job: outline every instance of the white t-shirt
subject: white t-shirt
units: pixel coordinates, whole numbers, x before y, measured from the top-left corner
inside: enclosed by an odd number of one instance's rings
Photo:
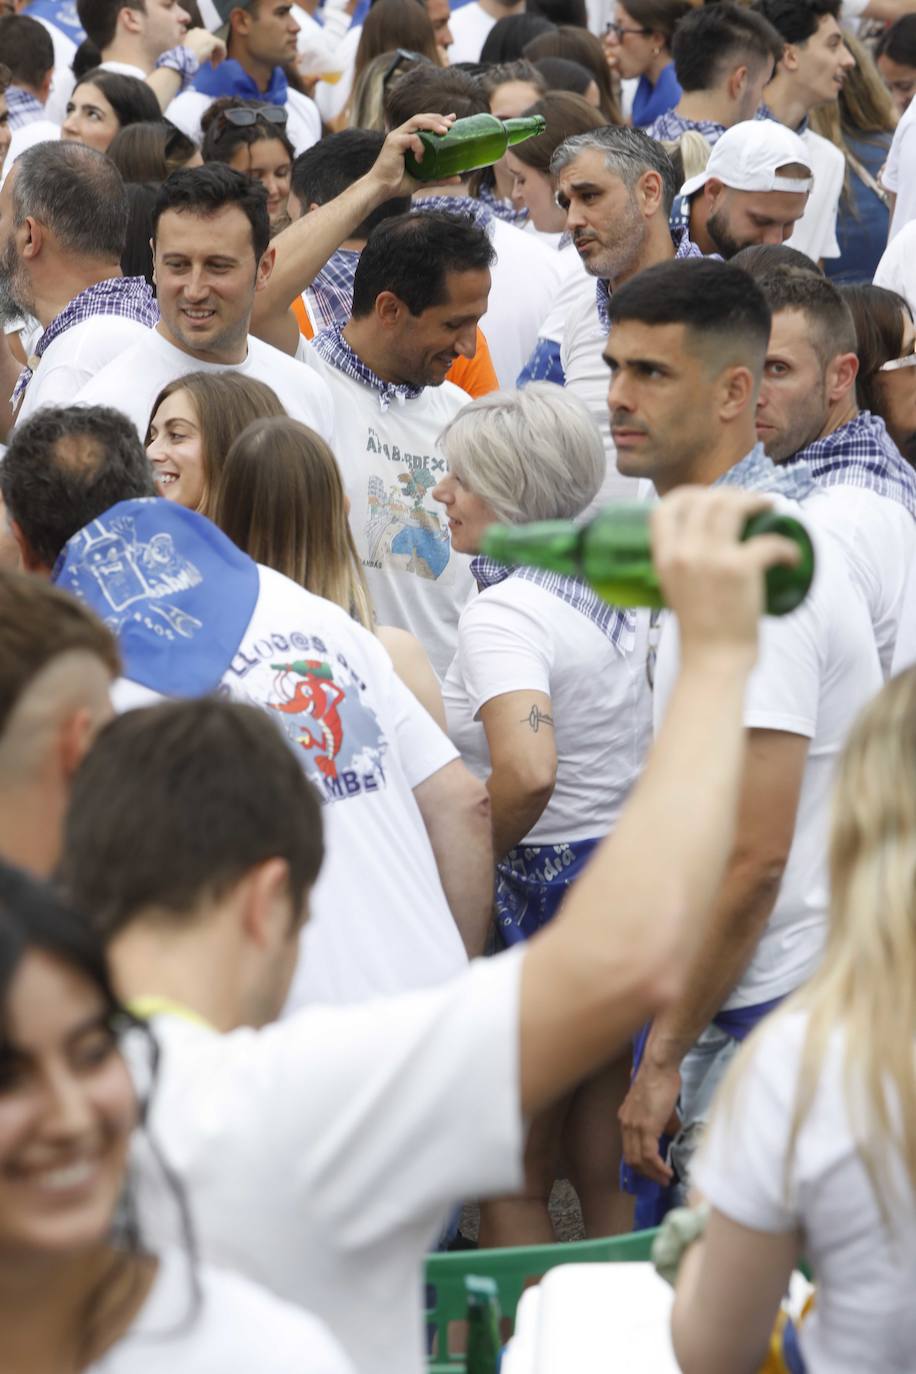
[[[317,82],[314,92],[314,99],[322,120],[328,125],[339,116],[345,108],[353,90],[355,59],[362,32],[362,25],[349,29],[342,39],[336,54],[336,64],[342,68],[342,75],[337,82],[321,81]]]
[[[350,525],[363,566],[378,623],[407,629],[419,639],[441,679],[456,651],[459,614],[475,589],[467,557],[452,550],[444,509],[429,494],[448,469],[437,439],[449,421],[469,402],[466,392],[448,382],[424,389],[416,399],[393,403],[383,412],[377,391],[324,363],[313,353],[332,395],[337,423],[336,455],[351,504]]]
[[[603,351],[607,343],[607,333],[601,326],[597,315],[596,296],[597,280],[589,277],[591,289],[578,291],[566,319],[561,340],[561,362],[564,370],[566,387],[584,403],[598,426],[604,445],[607,464],[606,477],[596,507],[610,502],[633,501],[639,499],[640,487],[638,480],[622,475],[617,468],[615,447],[611,437],[608,404],[609,373],[603,358]]]
[[[874,284],[894,291],[903,296],[912,310],[916,311],[916,224],[908,223],[902,226],[889,243],[879,263],[874,276]],[[916,198],[914,198],[914,210],[916,210]]]
[[[45,107],[46,119],[57,125],[61,124],[66,116],[66,105],[76,84],[72,69],[72,63],[76,53],[76,43],[56,25],[38,16],[30,15],[38,20],[51,36],[54,52],[54,66],[50,94]]]
[[[775,905],[749,965],[725,1005],[730,1009],[760,1004],[792,991],[808,978],[820,959],[828,908],[826,858],[834,768],[856,715],[881,687],[882,678],[867,608],[846,567],[843,552],[806,511],[802,517],[816,544],[816,573],[809,596],[793,614],[762,619],[758,660],[745,696],[744,722],[748,729],[772,730],[804,736],[810,740],[798,805],[794,836]],[[665,713],[678,670],[678,626],[673,616],[664,616],[655,671],[655,721],[657,729]],[[780,500],[779,508],[800,516],[797,503]]]
[[[820,526],[830,531],[840,542],[846,554],[850,573],[864,596],[870,615],[883,674],[889,677],[900,625],[916,615],[916,601],[907,598],[909,575],[916,551],[916,521],[900,503],[870,490],[851,486],[819,487],[802,503],[805,510],[813,512]]]
[[[570,245],[558,250],[557,262],[560,270],[561,278],[553,304],[539,326],[538,337],[549,340],[562,345],[566,320],[572,311],[588,299],[594,309],[596,284],[595,279],[586,272],[579,253]]]
[[[361,1374],[422,1374],[421,1266],[451,1207],[464,1199],[512,1192],[522,1184],[523,1127],[519,1098],[519,996],[521,959],[514,951],[476,964],[444,987],[352,1008],[313,1008],[259,1031],[241,1029],[223,1036],[179,1016],[163,1015],[153,1021],[163,1054],[150,1113],[150,1130],[186,1190],[203,1258],[244,1273],[288,1300],[305,1305],[327,1324]],[[157,1246],[176,1235],[175,1209],[140,1136],[138,1142],[140,1216],[144,1234]],[[375,915],[369,892],[361,910],[367,924]]]
[[[221,686],[225,695],[265,708],[275,717],[324,801],[326,859],[311,898],[311,918],[302,936],[302,954],[287,1006],[291,1011],[308,1002],[355,1002],[444,982],[466,967],[466,953],[439,879],[437,864],[413,790],[456,757],[455,748],[398,677],[382,644],[338,607],[311,594],[269,568],[260,567],[262,598]],[[328,691],[283,664],[317,658],[334,676]]]
[[[550,697],[558,762],[555,786],[549,803],[524,842],[532,844],[553,844],[602,837],[613,828],[622,806],[643,765],[651,737],[651,701],[645,669],[645,649],[623,654],[588,617],[536,583],[513,575],[475,596],[462,613],[459,625],[459,648],[442,687],[450,735],[468,767],[484,780],[491,767],[485,731],[478,717],[481,707],[502,694],[524,690],[541,692]]]
[[[147,327],[135,320],[106,315],[92,317],[74,325],[52,341],[45,351],[27,387],[16,417],[16,423],[20,424],[43,405],[70,405],[79,392],[107,365],[138,343],[143,343],[150,331]]]
[[[243,364],[231,365],[204,362],[174,346],[156,329],[145,331],[145,336],[102,369],[74,398],[78,403],[116,405],[134,422],[141,439],[145,439],[153,405],[158,394],[169,382],[195,371],[236,373],[257,379],[274,390],[288,414],[308,425],[333,445],[334,431],[334,410],[328,390],[315,370],[249,334],[247,356]]]
[[[487,338],[493,363],[501,389],[513,388],[539,337],[541,324],[556,302],[563,278],[558,254],[521,229],[494,216],[489,230],[496,254],[496,261],[491,269],[492,283],[487,311],[479,323]],[[477,8],[475,3],[466,8]]]
[[[478,63],[483,44],[496,21],[474,0],[452,13],[449,25],[454,41],[449,50],[449,61],[452,65],[463,62]]]
[[[786,245],[806,254],[815,261],[840,257],[840,248],[836,232],[836,222],[845,174],[845,161],[841,152],[830,142],[808,128],[800,136],[805,144],[814,182],[803,214]]]
[[[309,1314],[281,1300],[237,1274],[204,1266],[198,1274],[202,1303],[191,1321],[193,1288],[188,1262],[180,1252],[169,1248],[160,1255],[157,1274],[140,1312],[116,1345],[89,1367],[85,1374],[160,1374],[168,1368],[178,1374],[299,1374],[352,1374],[353,1366],[321,1323]]]
[[[916,665],[916,560],[912,565],[905,595],[906,612],[900,625],[892,668],[892,674],[896,674]]]
[[[285,131],[297,155],[306,151],[321,139],[321,117],[315,104],[309,97],[289,88],[285,107],[287,111],[287,122]],[[194,90],[188,90],[175,97],[168,105],[165,117],[196,143],[202,143],[201,120],[203,115],[217,97]]]
[[[913,173],[913,168],[916,163],[916,105],[911,102],[897,124],[886,163],[881,173],[882,185],[896,197],[889,237],[892,241],[899,233],[916,215],[916,178]]]
[[[816,1273],[816,1302],[800,1328],[800,1345],[808,1374],[862,1374],[865,1370],[891,1374],[911,1374],[916,1343],[916,1305],[913,1301],[913,1277],[916,1272],[916,1203],[898,1159],[889,1155],[882,1169],[884,1180],[896,1183],[892,1230],[885,1222],[863,1162],[857,1153],[844,1080],[845,1036],[834,1031],[818,1073],[814,1096],[798,1138],[787,1180],[785,1167],[808,1014],[799,1011],[770,1017],[762,1024],[732,1104],[724,1100],[710,1123],[705,1143],[691,1166],[692,1180],[716,1209],[742,1226],[774,1234],[801,1229],[804,1253]]]

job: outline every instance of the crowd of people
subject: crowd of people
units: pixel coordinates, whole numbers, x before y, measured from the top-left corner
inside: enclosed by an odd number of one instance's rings
[[[249,1374],[418,1374],[431,1350],[423,1319],[422,1262],[432,1250],[553,1243],[555,1182],[569,1180],[587,1238],[661,1226],[676,1289],[670,1335],[683,1374],[784,1369],[796,1374],[910,1371],[916,1327],[916,1074],[916,12],[907,0],[301,0],[4,0],[0,12],[0,1304],[4,1374]],[[484,534],[492,524],[586,523],[614,501],[646,509],[664,610],[614,605],[581,576],[493,561]],[[538,131],[489,162],[437,181],[422,178],[427,143],[473,116],[535,117]],[[816,551],[813,587],[791,615],[764,615],[766,576],[800,556],[784,536],[741,537],[749,517],[770,508],[800,518]],[[780,1306],[802,1259],[814,1274],[814,1303],[792,1322]]]

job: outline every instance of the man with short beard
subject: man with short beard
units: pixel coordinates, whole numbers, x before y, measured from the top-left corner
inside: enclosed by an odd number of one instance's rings
[[[771,331],[756,416],[757,434],[772,459],[782,465],[809,469],[816,488],[801,504],[814,507],[819,525],[828,526],[845,550],[850,577],[859,585],[870,614],[884,677],[891,673],[898,633],[916,617],[916,586],[908,586],[908,575],[916,566],[916,477],[891,440],[882,418],[857,406],[855,384],[859,366],[855,325],[848,307],[835,287],[820,274],[787,272],[757,280],[772,313]]]
[[[728,260],[745,247],[760,244],[781,244],[790,237],[796,222],[803,216],[812,184],[812,174],[803,141],[789,129],[772,121],[746,121],[733,126],[717,141],[705,170],[687,181],[675,201],[671,218],[672,228],[683,228],[704,254],[718,254]]]
[[[127,228],[127,197],[120,173],[104,155],[77,142],[41,143],[19,157],[0,188],[0,326],[32,315],[44,329],[30,349],[31,365],[23,370],[6,349],[0,377],[0,438],[42,404],[69,404],[97,371],[148,333],[159,317],[154,295],[144,278],[122,276],[120,260]],[[12,408],[6,404],[12,391]]]
[[[561,359],[567,386],[584,401],[602,433],[607,459],[607,475],[596,505],[610,500],[635,499],[637,483],[619,473],[610,433],[607,403],[607,372],[601,356],[609,330],[607,310],[610,293],[648,267],[673,259],[702,256],[684,228],[669,229],[669,216],[678,185],[674,166],[662,145],[638,129],[610,126],[571,137],[556,150],[550,164],[558,203],[567,213],[567,229],[588,273],[597,278],[594,296],[575,303],[564,325]]]

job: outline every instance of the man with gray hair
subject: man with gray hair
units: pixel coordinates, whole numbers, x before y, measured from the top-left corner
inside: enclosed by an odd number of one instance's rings
[[[651,266],[673,259],[703,256],[684,230],[669,230],[668,218],[679,184],[673,164],[662,145],[638,129],[609,126],[573,136],[557,148],[551,161],[558,205],[567,212],[567,230],[587,272],[597,279],[594,297],[580,298],[571,309],[564,328],[561,356],[566,386],[582,399],[600,428],[607,458],[607,476],[599,500],[604,501],[636,496],[636,482],[619,474],[610,433],[607,403],[607,372],[601,355],[608,337],[608,293]]]
[[[127,227],[128,203],[120,173],[104,155],[78,142],[41,143],[21,154],[0,189],[0,326],[31,315],[43,328],[28,367],[21,371],[5,345],[0,368],[4,404],[0,408],[0,436],[44,404],[68,404],[97,371],[144,335],[159,317],[154,294],[144,278],[123,278],[120,263]],[[9,409],[4,402],[12,390]]]

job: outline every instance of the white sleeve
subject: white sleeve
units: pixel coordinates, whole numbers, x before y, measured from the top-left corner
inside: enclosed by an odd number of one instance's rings
[[[767,1232],[784,1232],[796,1228],[797,1218],[786,1177],[785,1163],[794,1104],[797,1057],[778,1012],[776,1018],[755,1035],[742,1050],[731,1079],[720,1089],[702,1146],[691,1166],[691,1181],[715,1209],[741,1225]]]
[[[895,291],[906,299],[911,309],[916,309],[916,247],[916,224],[904,226],[901,232],[891,239],[879,263],[874,276],[874,284]]]
[[[744,719],[747,727],[787,732],[813,738],[816,731],[822,671],[816,608],[808,600],[794,613],[781,617],[763,617],[760,626],[760,647],[758,661],[750,679],[746,695]]]
[[[462,613],[459,625],[458,668],[473,716],[477,718],[481,707],[494,698],[512,691],[537,691],[549,696],[554,647],[545,616],[515,601],[500,587],[480,594]]]
[[[466,973],[437,988],[344,1008],[310,1008],[258,1032],[234,1032],[231,1039],[246,1042],[253,1053],[244,1078],[235,1074],[237,1092],[248,1101],[247,1114],[260,1132],[268,1122],[272,1166],[332,1225],[342,1248],[377,1243],[416,1217],[472,1197],[513,1191],[521,1186],[523,1137],[519,1076],[520,990],[523,950],[472,963]],[[227,1129],[239,1120],[236,1108],[226,1121]]]
[[[916,217],[916,116],[910,120],[905,114],[895,134],[883,182],[896,196],[891,232],[891,242],[907,224]]]

